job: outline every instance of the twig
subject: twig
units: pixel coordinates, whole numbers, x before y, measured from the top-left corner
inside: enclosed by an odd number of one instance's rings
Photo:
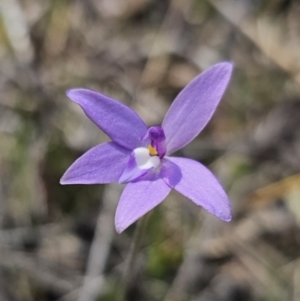
[[[94,301],[100,293],[103,285],[103,280],[102,275],[109,252],[114,233],[114,227],[113,223],[116,204],[121,192],[121,186],[117,184],[111,184],[106,187],[103,199],[103,207],[98,218],[94,238],[91,246],[83,285],[79,294],[78,301]]]
[[[0,11],[7,34],[8,38],[13,49],[15,55],[20,63],[24,63],[26,64],[31,62],[34,54],[33,49],[30,38],[28,25],[25,18],[18,0],[0,0]]]
[[[122,284],[120,297],[117,299],[120,301],[124,301],[126,300],[126,296],[130,287],[133,276],[135,272],[136,261],[139,250],[142,242],[143,236],[143,235],[145,231],[149,216],[149,214],[145,216],[138,222],[138,223],[134,233],[133,240],[132,240],[127,260],[126,259],[124,271],[122,278]]]

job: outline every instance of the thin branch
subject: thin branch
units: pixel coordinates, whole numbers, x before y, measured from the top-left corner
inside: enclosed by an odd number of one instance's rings
[[[114,233],[114,213],[117,201],[121,193],[121,186],[117,184],[109,184],[105,190],[103,200],[103,207],[98,218],[94,238],[91,246],[83,285],[80,291],[78,301],[94,301],[101,292],[103,285],[103,278],[102,276],[110,249]]]
[[[126,296],[130,287],[133,277],[132,277],[135,273],[136,261],[141,245],[144,233],[148,222],[149,214],[145,216],[138,222],[138,223],[134,233],[133,240],[132,240],[127,260],[126,261],[123,275],[122,280],[122,287],[120,296],[119,300],[121,301],[125,301],[126,300]]]

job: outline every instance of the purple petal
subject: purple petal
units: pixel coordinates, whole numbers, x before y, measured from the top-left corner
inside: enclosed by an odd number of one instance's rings
[[[175,157],[169,157],[164,160],[169,161],[178,166],[177,170],[170,164],[166,169],[162,176],[168,185],[191,200],[198,205],[203,207],[207,211],[222,220],[226,221],[230,221],[232,217],[230,202],[227,195],[218,181],[212,173],[203,165],[193,160]],[[180,169],[181,175],[178,175],[178,168]],[[178,179],[181,176],[181,180],[179,182]]]
[[[174,101],[164,119],[162,126],[165,133],[167,144],[167,155],[183,147],[195,138],[205,126],[210,119],[216,108],[226,88],[230,78],[233,67],[231,63],[222,63],[215,65],[198,76],[183,89]]]
[[[146,125],[136,113],[128,107],[119,102],[112,99],[102,94],[86,89],[72,89],[67,92],[67,96],[73,101],[79,104],[89,118],[102,130],[115,142],[124,147],[131,150],[137,147],[141,146],[141,138],[146,133],[147,129]]]
[[[151,180],[141,181],[133,183],[129,183],[125,188],[121,196],[116,212],[115,219],[115,224],[116,230],[119,234],[141,217],[151,210],[165,199],[169,193],[171,189],[165,182],[164,180],[159,177],[154,178],[156,179]]]
[[[61,184],[97,184],[104,183],[117,182],[123,171],[126,166],[128,159],[129,159],[130,151],[124,148],[113,142],[109,142],[94,147],[88,151],[75,161],[64,174],[60,181]]]

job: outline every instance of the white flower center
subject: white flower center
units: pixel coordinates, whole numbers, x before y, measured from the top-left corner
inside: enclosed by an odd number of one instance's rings
[[[134,149],[134,154],[136,163],[139,169],[145,169],[156,168],[160,163],[160,158],[157,156],[151,156],[149,153],[149,149],[147,148],[141,147]]]

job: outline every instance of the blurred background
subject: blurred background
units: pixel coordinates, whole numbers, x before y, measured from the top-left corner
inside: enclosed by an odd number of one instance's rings
[[[300,42],[300,2],[290,0],[51,0],[0,0],[0,301],[117,301],[122,273],[136,224],[120,235],[116,234],[113,223],[115,209],[122,189],[122,185],[60,186],[59,179],[70,164],[88,149],[108,139],[65,94],[66,89],[78,86],[98,90],[132,107],[150,125],[158,125],[178,92],[195,76],[213,64],[225,60],[234,62],[235,70],[228,90],[211,121],[199,137],[179,152],[179,156],[190,157],[207,165],[222,182],[232,201],[234,218],[231,223],[221,222],[175,192],[150,214],[136,263],[136,269],[131,272],[127,300],[132,301],[251,301],[300,300]]]

